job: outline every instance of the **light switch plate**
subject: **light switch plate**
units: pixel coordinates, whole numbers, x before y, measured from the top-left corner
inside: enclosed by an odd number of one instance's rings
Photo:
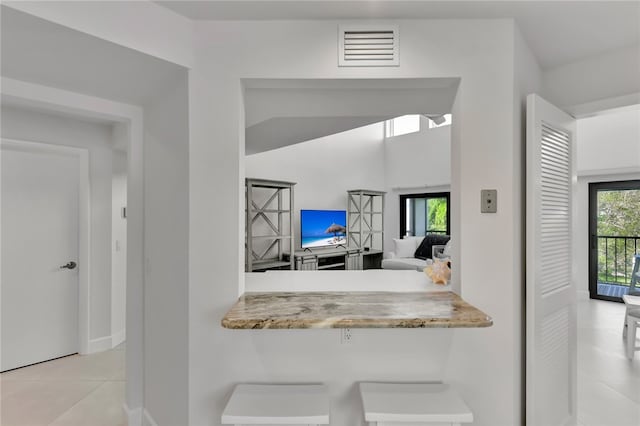
[[[485,189],[481,191],[481,213],[497,213],[497,190],[491,189]]]

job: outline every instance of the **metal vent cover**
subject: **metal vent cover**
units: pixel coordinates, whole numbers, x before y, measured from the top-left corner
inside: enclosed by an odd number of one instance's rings
[[[375,67],[380,66],[399,66],[399,29],[397,25],[375,25],[371,24],[367,25],[351,25],[345,24],[338,27],[339,41],[339,52],[338,63],[339,67],[361,66]]]

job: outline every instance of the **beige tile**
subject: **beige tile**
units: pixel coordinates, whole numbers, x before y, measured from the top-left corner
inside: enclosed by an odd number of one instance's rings
[[[637,426],[640,422],[640,405],[625,397],[604,384],[597,381],[582,377],[582,385],[578,387],[578,420],[586,426]]]
[[[71,358],[72,356],[63,358],[20,368],[6,372],[0,373],[0,381],[4,382],[12,380],[38,380],[42,379],[43,373],[52,368],[52,366],[58,363],[63,359]]]
[[[616,391],[635,402],[640,406],[640,378],[636,377],[630,377],[624,380],[607,380],[605,383],[606,385]]]
[[[123,374],[125,362],[125,351],[106,351],[101,353],[86,355],[75,355],[11,371],[1,375],[2,381],[15,380],[66,380],[70,381],[87,380],[91,381],[100,380],[112,380],[118,378],[123,378]]]
[[[0,383],[0,399],[4,399],[13,394],[17,392],[20,392],[29,387],[33,385],[33,381],[4,381]]]
[[[624,353],[625,345],[622,335],[622,328],[624,313],[624,305],[612,302],[588,300],[578,302],[578,423],[584,426],[623,426],[640,424],[640,356],[636,356],[633,361],[627,360]]]
[[[88,395],[99,386],[101,382],[87,381],[25,381],[21,385],[7,384],[9,387],[13,386],[13,392],[1,399],[1,414],[0,423],[4,426],[32,426],[47,425],[79,401]]]
[[[630,362],[625,356],[623,347],[621,347],[617,353],[595,347],[579,349],[578,360],[578,370],[594,378],[605,381],[610,380],[623,381],[629,378],[637,377],[640,366],[640,362]]]
[[[49,426],[126,426],[126,422],[123,410],[124,397],[125,393],[125,383],[120,381],[115,382],[106,382],[100,386],[85,398],[72,407],[53,422]]]

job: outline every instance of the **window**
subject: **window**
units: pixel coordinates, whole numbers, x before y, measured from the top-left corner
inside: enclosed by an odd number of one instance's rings
[[[640,180],[629,180],[610,182],[595,182],[589,183],[589,235],[590,239],[589,280],[590,298],[614,301],[621,301],[623,295],[631,292],[635,286],[640,286],[640,282],[636,284],[634,280],[634,274],[638,272],[636,264],[636,256],[640,255],[640,217],[638,213],[640,206]]]
[[[420,132],[420,115],[405,115],[389,120],[385,121],[385,135],[387,138],[411,133]],[[447,126],[450,126],[452,122],[452,114],[446,114],[442,116],[427,119],[429,129]]]
[[[420,115],[405,115],[386,121],[385,124],[385,137],[393,137],[416,132],[420,131]]]
[[[439,127],[450,126],[452,122],[452,115],[450,114],[446,114],[441,117],[445,120],[438,124],[435,120],[429,119],[429,129],[435,128]]]
[[[434,233],[450,235],[450,192],[444,192],[442,193],[410,194],[400,195],[400,236],[421,236]]]

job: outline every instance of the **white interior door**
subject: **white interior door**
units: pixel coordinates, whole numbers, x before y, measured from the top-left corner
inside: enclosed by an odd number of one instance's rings
[[[64,150],[52,150],[45,145],[26,143],[7,143],[3,140],[1,164],[1,223],[2,227],[1,284],[1,371],[7,370],[78,352],[78,267],[71,269],[60,267],[71,262],[78,262],[79,192],[79,158]]]
[[[526,417],[528,426],[576,425],[576,295],[571,275],[572,259],[571,241],[573,208],[572,196],[575,179],[574,159],[575,151],[575,119],[536,95],[528,95],[527,102],[527,203],[526,235],[527,239],[526,262],[527,271],[526,288]]]

